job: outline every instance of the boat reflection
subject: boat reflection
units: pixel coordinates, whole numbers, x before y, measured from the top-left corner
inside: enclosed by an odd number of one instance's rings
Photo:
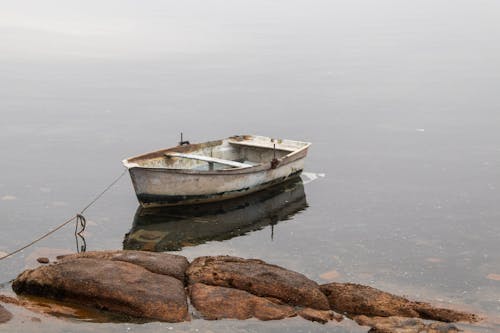
[[[306,198],[302,181],[299,176],[286,182],[263,191],[235,199],[214,203],[189,206],[182,206],[150,208],[139,207],[136,212],[132,228],[125,236],[123,244],[123,249],[153,251],[157,252],[179,250],[187,246],[192,246],[215,240],[220,241],[243,235],[251,231],[259,230],[271,224],[271,238],[274,231],[273,226],[279,222],[287,220],[297,213],[307,208]]]

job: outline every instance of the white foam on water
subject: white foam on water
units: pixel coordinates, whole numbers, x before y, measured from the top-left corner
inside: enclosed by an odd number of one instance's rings
[[[303,181],[303,184],[306,184],[316,180],[320,178],[324,178],[326,175],[323,173],[322,173],[303,172],[302,171],[301,177]]]

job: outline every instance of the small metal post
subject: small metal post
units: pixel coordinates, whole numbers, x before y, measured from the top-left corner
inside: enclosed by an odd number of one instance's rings
[[[279,160],[276,157],[276,146],[277,145],[273,144],[273,154],[274,156],[271,162],[271,169],[275,169],[278,165],[279,164]]]
[[[188,140],[184,141],[183,138],[183,134],[181,131],[180,136],[180,140],[179,144],[180,146],[184,145],[188,145],[191,143]]]

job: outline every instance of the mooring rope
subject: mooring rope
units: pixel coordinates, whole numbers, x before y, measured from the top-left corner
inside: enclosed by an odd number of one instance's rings
[[[76,219],[75,236],[78,236],[83,239],[83,244],[80,250],[77,242],[77,251],[81,251],[84,252],[86,248],[85,240],[83,238],[82,234],[85,229],[86,225],[86,220],[83,213],[95,203],[124,176],[128,169],[125,168],[123,172],[115,179],[100,193],[87,205],[77,214],[64,222],[53,229],[25,245],[11,252],[6,254],[0,258],[2,260],[7,258],[22,251],[27,248],[44,239],[51,235]],[[81,229],[78,230],[79,224]]]

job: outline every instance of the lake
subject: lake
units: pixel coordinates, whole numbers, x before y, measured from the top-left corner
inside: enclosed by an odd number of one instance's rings
[[[0,150],[3,154],[0,178],[0,250],[3,254],[22,246],[77,213],[123,171],[121,159],[176,144],[182,131],[185,139],[195,143],[240,134],[254,134],[312,142],[303,179],[294,192],[300,202],[292,207],[276,195],[252,201],[237,217],[214,214],[200,218],[207,223],[236,223],[218,234],[176,243],[172,248],[154,241],[150,249],[174,251],[191,259],[203,255],[224,254],[259,258],[303,273],[320,284],[333,280],[361,283],[415,299],[489,315],[487,323],[458,326],[481,332],[500,330],[500,94],[500,3],[491,1],[435,0],[327,1],[125,1],[29,1],[0,3]],[[158,330],[248,332],[367,332],[351,323],[319,325],[296,318],[275,322],[194,319],[191,323],[95,323],[84,320],[53,319],[10,307],[16,317],[0,327],[0,331],[78,332],[153,332]],[[88,221],[85,236],[87,250],[122,249],[135,230],[145,230],[159,238],[170,226],[157,226],[171,220],[182,228],[186,217],[137,222],[138,203],[127,174],[84,214]],[[26,268],[35,266],[37,257],[76,251],[73,224],[11,258],[0,261],[0,283],[9,281]],[[277,202],[275,211],[258,211],[264,199]],[[2,295],[12,292],[7,283],[0,288]],[[200,235],[195,222],[188,230]],[[42,322],[30,321],[36,315]]]

